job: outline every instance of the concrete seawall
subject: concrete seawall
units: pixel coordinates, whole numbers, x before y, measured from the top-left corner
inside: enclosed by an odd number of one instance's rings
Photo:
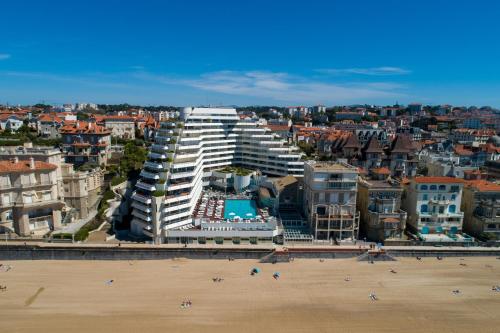
[[[199,259],[226,259],[230,258],[239,259],[258,259],[272,252],[270,250],[260,249],[251,250],[249,249],[212,249],[160,248],[156,249],[152,248],[134,248],[116,247],[112,248],[82,247],[40,247],[28,245],[26,246],[6,246],[0,247],[0,260],[153,260],[178,258]]]
[[[286,262],[293,258],[328,259],[361,257],[367,253],[367,249],[340,247],[310,247],[279,249],[268,247],[253,248],[249,247],[200,247],[196,248],[145,246],[115,246],[51,244],[30,244],[24,245],[0,245],[0,260],[155,260],[179,258],[196,259],[213,259],[226,260],[230,258],[237,259],[258,259],[264,262]],[[399,247],[388,248],[384,249],[390,257],[438,257],[493,256],[500,256],[500,248],[469,248]]]

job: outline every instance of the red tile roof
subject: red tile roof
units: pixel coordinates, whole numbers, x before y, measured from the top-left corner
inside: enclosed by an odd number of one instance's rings
[[[15,162],[11,161],[0,161],[0,173],[4,174],[7,173],[20,173],[33,172],[33,170],[53,170],[58,169],[56,165],[40,161],[35,161],[35,169],[30,169],[30,160],[26,160],[22,161]]]
[[[488,191],[495,192],[500,192],[500,185],[495,183],[489,182],[485,180],[471,180],[466,182],[468,188],[469,187],[475,188],[477,190],[481,192],[490,192]]]
[[[448,177],[434,176],[424,176],[422,177],[417,177],[414,179],[416,183],[464,183],[464,180],[459,178]]]
[[[381,168],[376,168],[372,170],[374,174],[389,175],[391,173],[389,169],[386,167],[379,167]]]
[[[270,129],[272,131],[289,131],[290,127],[291,126],[285,125],[266,125],[266,127]]]
[[[111,134],[111,131],[107,129],[102,126],[95,123],[83,121],[75,121],[77,122],[72,122],[61,127],[59,130],[61,134],[99,134],[106,135]]]
[[[64,119],[60,118],[58,115],[54,114],[40,114],[38,117],[38,121],[43,122],[55,122],[60,123],[64,122]]]

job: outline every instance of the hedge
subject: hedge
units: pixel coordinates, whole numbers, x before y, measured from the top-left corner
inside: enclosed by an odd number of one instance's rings
[[[116,186],[126,181],[128,179],[125,177],[121,176],[117,176],[115,177],[111,180],[111,184],[112,186]]]

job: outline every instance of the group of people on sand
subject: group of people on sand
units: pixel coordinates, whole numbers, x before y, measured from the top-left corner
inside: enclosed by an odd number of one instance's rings
[[[377,301],[378,299],[378,298],[374,292],[372,292],[369,294],[369,298],[373,301]]]
[[[188,300],[183,301],[181,304],[181,308],[188,308],[192,306],[192,304],[191,300],[188,299]]]
[[[5,292],[3,291],[7,291],[7,286],[5,285],[0,285],[0,291]]]
[[[216,277],[212,278],[213,282],[221,282],[225,279],[219,277]]]
[[[0,269],[2,269],[6,272],[9,272],[7,271],[11,270],[12,267],[9,265],[0,264]]]
[[[499,292],[500,292],[500,286],[498,285],[494,285],[496,286],[492,286],[492,291]]]

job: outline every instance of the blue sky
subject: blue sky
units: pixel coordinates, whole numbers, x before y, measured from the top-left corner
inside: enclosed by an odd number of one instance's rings
[[[439,104],[500,106],[500,1],[383,0],[319,1],[216,1],[28,1],[18,0],[2,2],[0,26],[0,103],[54,103],[79,102],[181,105],[241,105],[344,104],[367,103],[385,104],[417,102]]]

